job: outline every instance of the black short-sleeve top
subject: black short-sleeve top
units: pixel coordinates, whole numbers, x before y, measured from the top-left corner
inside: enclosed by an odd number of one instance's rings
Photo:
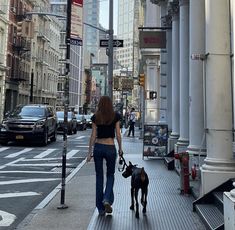
[[[109,125],[96,125],[97,127],[97,138],[101,139],[104,138],[114,138],[115,136],[115,128],[116,122],[120,121],[121,119],[121,118],[120,114],[116,112],[115,115],[113,122]],[[95,121],[95,114],[91,117],[91,121],[96,124]]]

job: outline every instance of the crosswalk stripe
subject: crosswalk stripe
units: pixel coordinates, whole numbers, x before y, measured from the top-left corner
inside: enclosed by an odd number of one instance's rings
[[[33,174],[60,174],[60,172],[48,171],[49,172],[45,171],[25,171],[15,170],[13,171],[0,171],[0,174],[5,174],[14,173],[18,173]]]
[[[4,157],[6,158],[14,158],[22,154],[30,151],[34,149],[32,148],[26,148],[18,152],[10,154],[7,156]]]
[[[10,148],[8,147],[1,147],[0,150],[0,152],[2,152]]]
[[[75,154],[79,152],[81,150],[71,150],[71,151],[67,153],[67,159],[68,159],[72,158]]]
[[[32,192],[19,192],[17,193],[8,193],[0,194],[0,199],[3,198],[8,198],[17,197],[30,196],[41,195],[40,193]]]
[[[82,139],[86,137],[84,136],[80,136],[75,138],[76,139],[79,140],[77,139]]]
[[[61,163],[38,163],[34,164],[12,164],[8,166],[21,167],[26,167],[35,166],[35,167],[37,166],[48,167],[46,166],[51,167],[61,167]],[[68,166],[73,165],[71,164],[65,164]]]
[[[36,159],[42,158],[48,155],[57,149],[48,149],[44,151],[38,155],[37,155],[33,158],[38,158]]]
[[[60,180],[60,178],[48,178],[46,179],[40,178],[36,179],[26,179],[18,180],[4,181],[0,181],[0,185],[7,185],[14,184],[29,183],[40,182],[44,182],[51,181]]]

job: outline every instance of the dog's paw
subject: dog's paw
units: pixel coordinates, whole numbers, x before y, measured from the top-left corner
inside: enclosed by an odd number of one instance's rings
[[[134,210],[134,205],[131,205],[130,208],[132,210]]]
[[[135,216],[138,220],[139,218],[139,214],[140,213],[136,212]]]

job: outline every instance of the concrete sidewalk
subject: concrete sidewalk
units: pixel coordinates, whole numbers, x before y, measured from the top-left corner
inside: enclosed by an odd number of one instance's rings
[[[168,171],[162,160],[150,159],[142,160],[142,155],[143,147],[142,142],[139,138],[123,137],[123,148],[125,155],[125,159],[141,166],[144,166],[149,175],[150,180],[147,211],[147,215],[143,216],[141,212],[142,208],[140,204],[140,220],[136,219],[133,211],[129,210],[130,202],[130,178],[126,179],[122,177],[120,172],[116,171],[115,178],[114,192],[115,196],[115,201],[113,205],[113,214],[103,217],[99,217],[95,205],[95,178],[94,163],[85,163],[74,177],[66,184],[66,205],[68,205],[68,209],[57,209],[60,203],[60,192],[56,195],[46,207],[38,210],[36,209],[18,226],[17,230],[44,230],[48,229],[69,230],[95,230],[110,230],[121,230],[137,229],[160,230],[206,230],[196,213],[192,213],[192,207],[193,197],[181,196],[179,190],[179,178],[175,171]]]

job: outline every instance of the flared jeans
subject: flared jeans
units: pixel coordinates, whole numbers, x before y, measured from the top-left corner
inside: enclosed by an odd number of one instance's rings
[[[114,200],[113,186],[114,184],[115,162],[116,164],[117,153],[115,145],[107,145],[103,144],[95,143],[93,152],[95,165],[96,177],[96,206],[99,212],[103,212],[104,208],[103,202],[107,202],[111,205],[113,204]],[[104,159],[106,162],[106,185],[104,190],[104,172],[103,165]]]

